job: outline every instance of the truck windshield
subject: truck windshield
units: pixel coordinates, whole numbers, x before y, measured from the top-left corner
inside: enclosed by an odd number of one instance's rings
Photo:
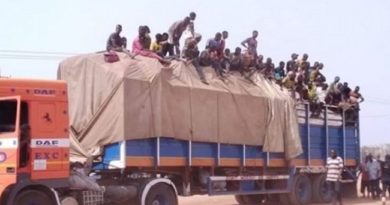
[[[17,113],[17,101],[15,100],[3,100],[5,101],[0,101],[0,133],[10,132],[14,132],[15,130],[16,121]]]

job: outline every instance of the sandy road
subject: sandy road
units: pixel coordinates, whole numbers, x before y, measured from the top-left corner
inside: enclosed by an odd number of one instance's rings
[[[207,196],[193,196],[189,197],[179,197],[179,205],[237,205],[239,204],[235,201],[234,196],[215,196],[211,197]],[[356,199],[345,199],[344,201],[344,205],[351,205],[355,204],[360,205],[382,205],[381,201],[374,201],[370,199],[367,199],[360,198]],[[390,199],[388,199],[386,205],[390,205]],[[281,205],[279,204],[274,204],[277,205]]]

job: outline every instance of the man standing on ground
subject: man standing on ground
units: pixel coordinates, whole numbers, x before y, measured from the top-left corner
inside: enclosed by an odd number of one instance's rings
[[[331,150],[330,155],[331,155],[327,160],[327,166],[326,164],[327,170],[327,175],[326,180],[332,192],[332,204],[335,205],[337,204],[342,205],[340,185],[341,185],[340,180],[341,182],[341,175],[343,167],[343,161],[341,157],[337,156],[337,154],[335,150]]]
[[[382,193],[385,198],[386,196],[386,192],[388,192],[390,196],[390,156],[388,153],[385,157],[385,161],[381,163],[382,175],[382,185],[383,193]]]
[[[379,196],[381,191],[380,192],[379,183],[379,178],[381,174],[381,171],[379,162],[376,160],[372,158],[374,157],[370,154],[368,157],[367,167],[368,171],[369,179],[369,188],[371,195],[373,199],[378,199]]]

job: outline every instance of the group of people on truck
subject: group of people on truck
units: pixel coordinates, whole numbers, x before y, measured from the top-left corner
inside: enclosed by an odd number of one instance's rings
[[[360,191],[363,197],[370,197],[374,199],[378,199],[382,196],[385,197],[387,192],[390,196],[390,156],[388,153],[385,157],[385,161],[381,161],[379,155],[376,159],[369,153],[365,158],[364,162],[360,163],[359,169],[361,177],[361,182]],[[382,184],[382,190],[380,187],[380,181]]]
[[[145,25],[139,27],[138,34],[132,43],[132,49],[131,53],[127,49],[127,38],[119,36],[122,30],[121,24],[116,26],[116,31],[108,37],[106,51],[121,51],[126,52],[133,57],[136,55],[140,55],[157,59],[163,64],[169,64],[172,59],[183,61],[194,66],[198,74],[200,79],[204,84],[208,84],[203,71],[203,66],[209,66],[213,67],[220,80],[224,80],[227,75],[234,73],[238,73],[247,79],[252,82],[251,77],[255,72],[260,73],[267,79],[274,81],[281,86],[282,89],[286,89],[290,91],[293,98],[299,101],[310,103],[311,112],[313,117],[319,116],[322,110],[324,104],[347,107],[357,111],[359,103],[364,101],[358,85],[352,91],[347,82],[341,83],[339,77],[335,77],[335,79],[329,86],[326,82],[326,77],[320,72],[324,68],[324,64],[320,62],[315,62],[312,66],[308,60],[308,54],[303,54],[301,59],[298,59],[299,55],[295,53],[291,54],[291,59],[286,62],[280,61],[277,67],[275,66],[271,57],[266,58],[257,52],[258,43],[257,39],[259,34],[255,29],[250,36],[242,41],[240,45],[246,49],[244,51],[240,47],[236,47],[233,52],[226,46],[226,41],[230,35],[227,31],[217,32],[213,38],[207,39],[205,49],[201,51],[198,45],[202,39],[202,35],[195,32],[194,22],[196,18],[196,12],[190,12],[190,14],[182,19],[173,23],[169,28],[167,32],[161,33],[156,33],[154,42],[151,40],[149,27]],[[185,31],[189,31],[190,35],[184,41],[184,45],[181,49],[180,41]]]

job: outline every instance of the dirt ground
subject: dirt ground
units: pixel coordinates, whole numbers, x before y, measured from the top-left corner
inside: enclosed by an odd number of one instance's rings
[[[179,197],[179,205],[237,205],[239,204],[235,201],[234,196],[215,196],[211,197],[207,196],[193,196],[189,197]],[[379,200],[375,201],[370,199],[360,198],[356,199],[347,199],[343,200],[344,204],[345,205],[351,205],[355,204],[360,205],[382,205],[382,202]],[[387,199],[387,205],[390,205],[390,199]],[[277,205],[281,205],[279,204],[274,204]]]

